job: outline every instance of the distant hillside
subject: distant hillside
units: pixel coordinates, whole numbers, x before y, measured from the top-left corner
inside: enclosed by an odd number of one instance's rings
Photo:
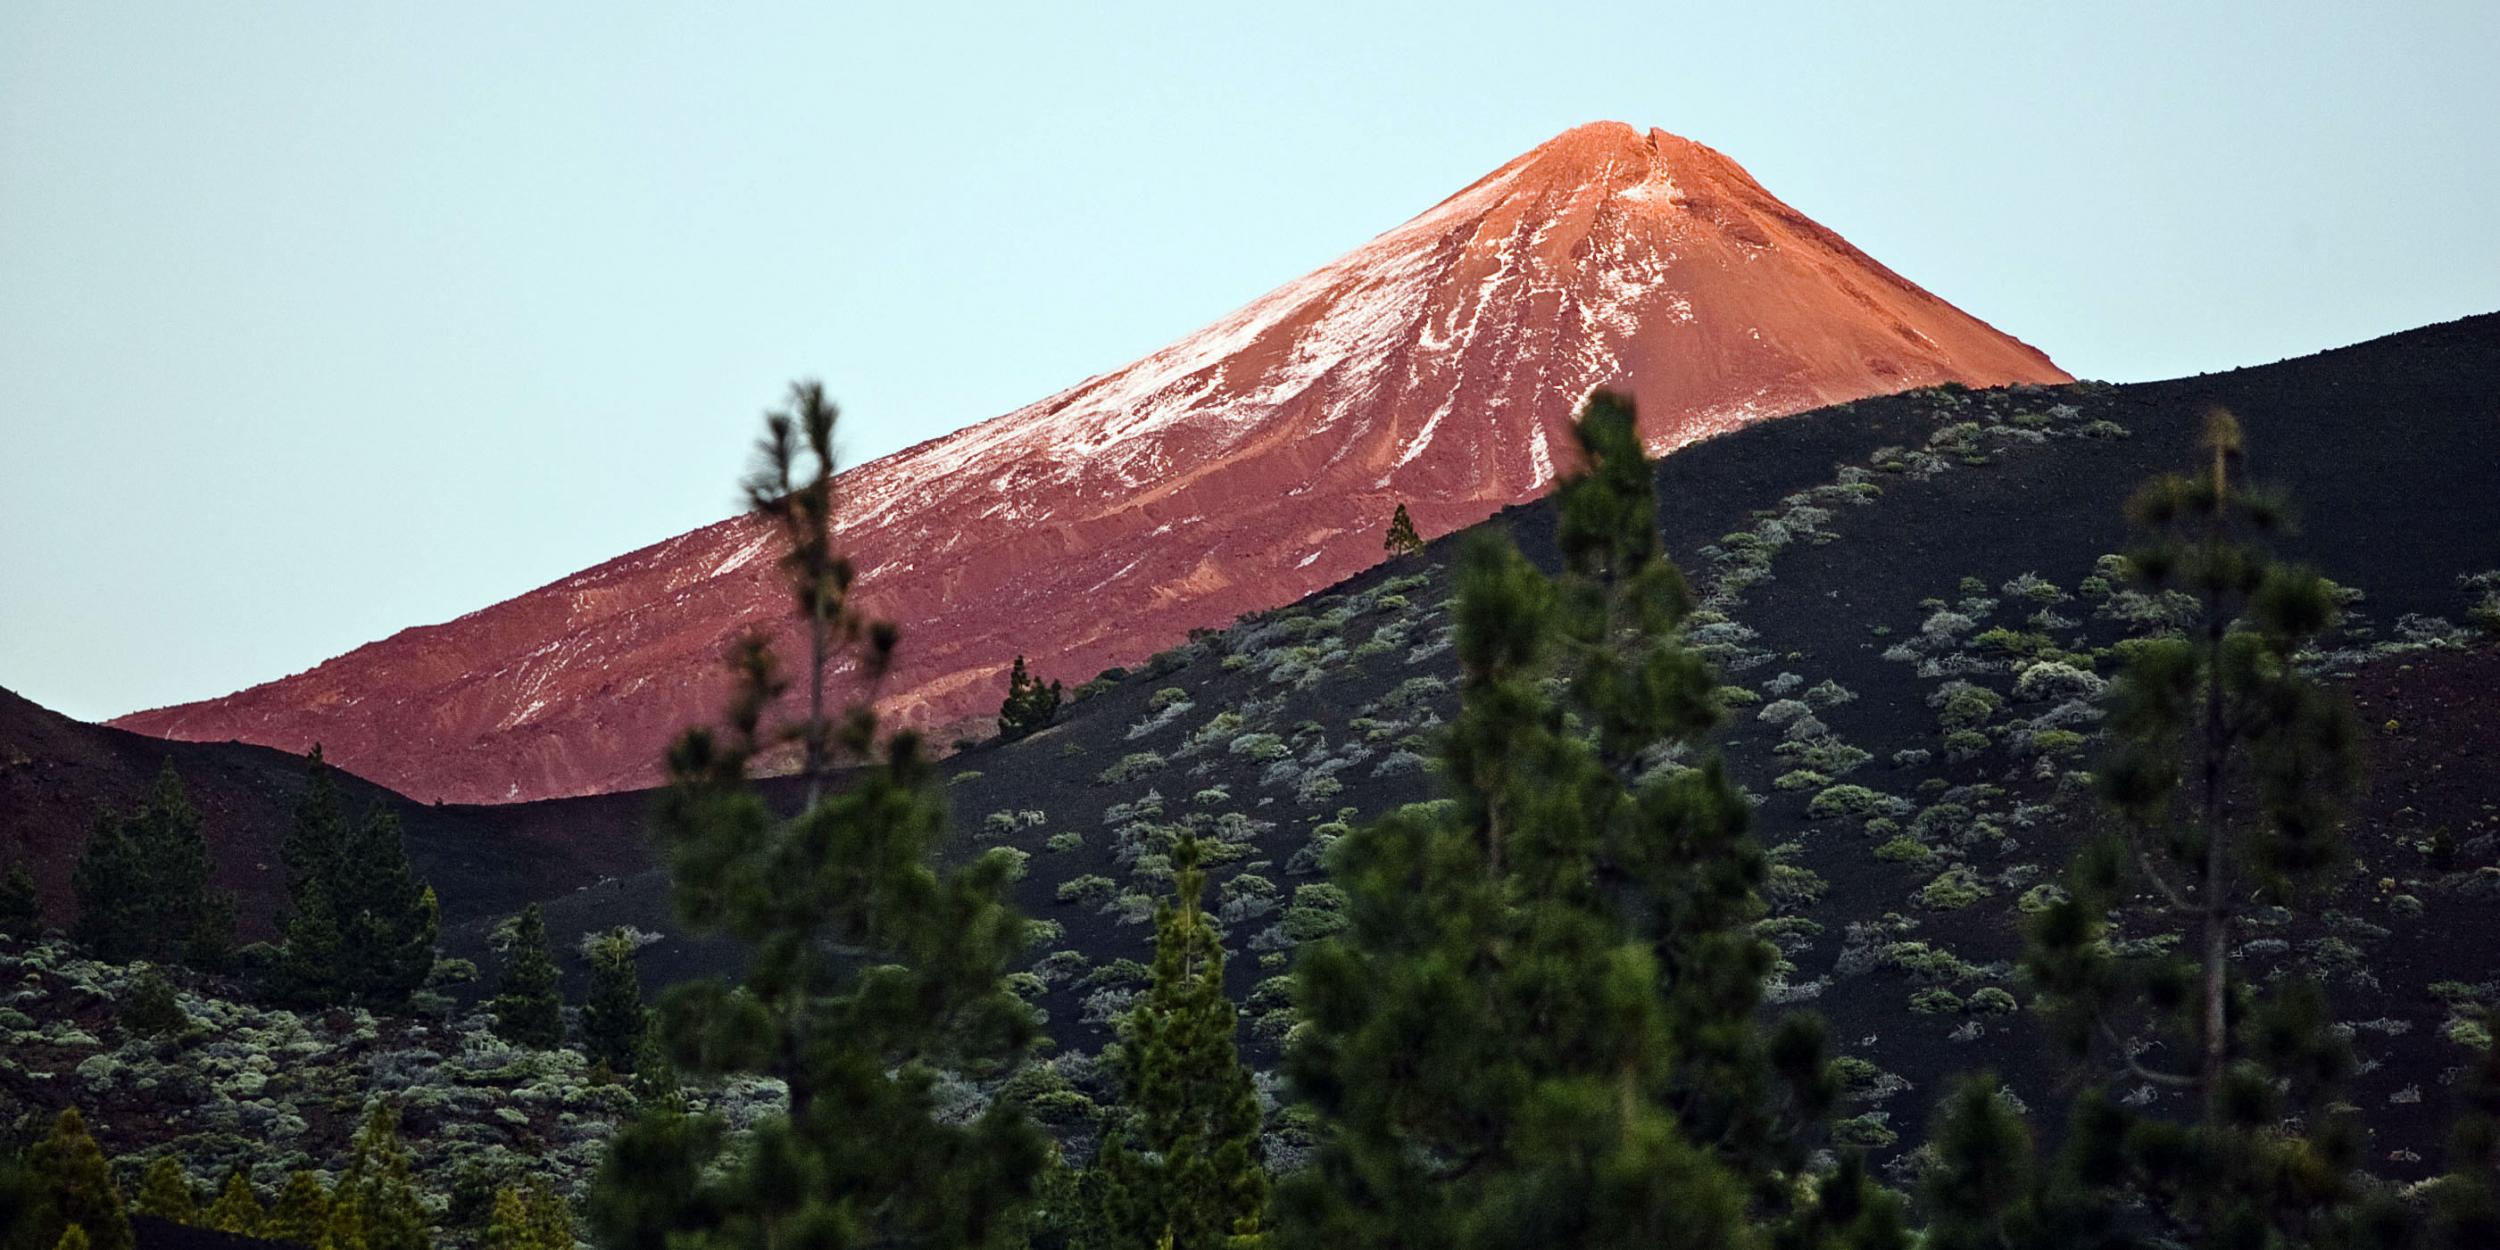
[[[2218,400],[2241,414],[2257,474],[2289,489],[2308,522],[2287,544],[2355,594],[2347,626],[2310,660],[2355,705],[2369,777],[2350,822],[2355,870],[2300,914],[2271,914],[2236,956],[2257,975],[2320,981],[2362,1064],[2346,1091],[2372,1128],[2372,1170],[2407,1183],[2439,1166],[2454,1075],[2500,1012],[2500,643],[2465,622],[2499,583],[2500,543],[2500,318],[2486,316],[2257,369],[2144,385],[1925,390],[1766,424],[1694,446],[1658,467],[1661,529],[1706,604],[1688,638],[1721,666],[1730,716],[1713,741],[1756,802],[1754,830],[1776,859],[1761,934],[1784,952],[1771,999],[1828,1015],[1848,1087],[1834,1139],[1867,1147],[1890,1183],[1908,1184],[1929,1114],[1953,1074],[1989,1067],[2052,1129],[2067,1098],[2063,1065],[2040,1044],[2014,964],[2021,922],[2098,816],[2085,784],[2112,644],[2162,624],[2166,605],[2110,581],[2102,559],[2126,542],[2118,504],[2147,475],[2187,462],[2203,407]],[[1003,843],[1028,855],[1018,903],[1054,926],[1019,985],[1046,1010],[1053,1043],[1017,1080],[1055,1091],[1040,1114],[1080,1160],[1111,1090],[1098,1054],[1141,981],[1165,865],[1148,847],[1176,825],[1205,839],[1251,1061],[1270,1067],[1297,1021],[1284,977],[1299,941],[1337,922],[1324,862],[1332,838],[1402,803],[1435,795],[1435,731],[1454,710],[1448,541],[1090,684],[1057,725],[1019,743],[977,746],[946,762],[959,855]],[[634,1098],[570,1050],[522,1052],[492,1040],[477,1005],[432,997],[409,1016],[283,1011],[242,1001],[235,981],[178,975],[202,1045],[134,1042],[118,1019],[136,970],[96,964],[59,944],[4,941],[0,955],[19,1010],[0,1013],[0,1121],[79,1103],[125,1168],[170,1147],[211,1178],[275,1140],[308,1164],[336,1158],[364,1090],[403,1089],[421,1178],[446,1188],[472,1163],[581,1183]],[[484,808],[403,807],[419,863],[446,901],[449,954],[480,958],[489,924],[527,898],[547,898],[552,944],[577,969],[580,934],[625,923],[651,932],[642,970],[655,983],[728,970],[738,950],[681,933],[644,838],[648,793]],[[253,747],[159,744],[0,699],[0,818],[30,836],[56,884],[95,800],[127,801],[170,756],[200,797],[228,879],[266,911],[277,877],[267,863],[302,761]],[[1311,1139],[1274,1084],[1265,1159],[1290,1170]],[[738,1080],[693,1096],[742,1124],[775,1105],[764,1082]],[[1536,503],[1494,518],[1549,567],[1554,508]],[[2160,1107],[2163,1090],[2120,1086],[2118,1096]],[[2019,657],[2047,647],[2067,658],[2018,671]],[[403,801],[357,783],[352,800]]]
[[[2500,658],[2461,623],[2472,601],[2458,578],[2500,565],[2500,316],[2480,317],[2275,365],[2145,385],[1940,389],[1860,402],[1725,434],[1668,458],[1658,470],[1662,530],[1709,606],[1690,634],[1722,666],[1732,712],[1716,743],[1758,801],[1756,833],[1777,857],[1774,934],[1791,961],[1774,996],[1827,1012],[1857,1068],[1862,1139],[1914,1141],[1946,1073],[1983,1063],[2009,1071],[2027,1099],[2055,1106],[2054,1071],[2007,997],[2025,895],[2053,879],[2095,813],[2081,786],[2109,644],[2148,626],[2160,605],[2097,582],[2099,560],[2127,543],[2120,503],[2149,474],[2188,464],[2203,407],[2228,403],[2247,427],[2253,473],[2288,490],[2308,523],[2285,545],[2361,596],[2329,657],[2373,726],[2373,784],[2351,831],[2366,862],[2320,925],[2287,926],[2267,956],[2285,974],[2325,977],[2373,1067],[2359,1086],[2400,1176],[2429,1168],[2444,1107],[2410,1100],[2464,1055],[2445,1033],[2476,1000],[2431,994],[2432,982],[2482,983],[2500,963],[2500,930],[2479,921],[2500,893],[2500,781],[2488,768],[2500,713]],[[1162,884],[1137,850],[1152,825],[1186,825],[1227,846],[1213,875],[1254,1054],[1269,1055],[1294,1020],[1280,981],[1295,938],[1331,924],[1321,856],[1332,835],[1434,791],[1433,731],[1454,709],[1447,563],[1455,543],[1447,542],[1167,653],[1091,691],[1043,734],[965,752],[947,763],[961,847],[1005,843],[1031,854],[1020,902],[1063,928],[1040,954],[1051,1029],[1067,1053],[1091,1052],[1137,982]],[[671,929],[664,878],[652,872],[566,895],[550,909],[559,936],[616,923]],[[2007,651],[2045,642],[2099,661],[2096,672],[2017,684]],[[668,938],[645,952],[654,981],[718,970],[728,951]],[[1951,739],[1937,707],[1956,680],[1994,693],[1971,737]],[[1494,519],[1550,568],[1553,509],[1538,502]],[[635,806],[614,798],[534,806],[578,834]],[[2448,859],[2423,852],[2444,828]]]
[[[215,858],[217,885],[240,896],[245,936],[263,936],[283,897],[284,875],[276,847],[291,818],[307,765],[301,756],[246,744],[173,742],[71,719],[0,689],[0,863],[28,852],[51,918],[64,921],[71,911],[70,872],[100,805],[128,809],[169,761],[183,779]],[[534,897],[557,892],[585,875],[642,862],[631,847],[618,859],[598,841],[515,827],[459,810],[419,804],[351,775],[340,776],[341,790],[352,815],[379,801],[399,811],[413,862],[422,875],[446,883],[441,899],[447,921],[509,912]]]

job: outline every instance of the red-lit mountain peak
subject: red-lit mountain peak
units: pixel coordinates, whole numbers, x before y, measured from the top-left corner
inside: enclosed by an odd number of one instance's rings
[[[907,627],[889,710],[924,725],[994,713],[1013,656],[1072,681],[1170,645],[1191,629],[1297,599],[1378,561],[1385,519],[1403,502],[1427,537],[1474,522],[1548,487],[1578,401],[1601,384],[1630,390],[1640,402],[1646,439],[1661,452],[1747,422],[1947,380],[1978,386],[2068,380],[2046,357],[1916,287],[1777,200],[1721,153],[1664,132],[1600,122],[1558,135],[1405,223],[1154,354],[1013,412],[847,471],[842,528],[869,604]],[[734,636],[783,613],[763,532],[734,519],[672,539],[440,626],[405,631],[297,675],[215,700],[124,717],[121,726],[181,739],[239,738],[298,751],[321,741],[333,761],[417,797],[487,802],[614,789],[658,781],[661,751],[677,728],[712,717],[721,691],[717,660]]]

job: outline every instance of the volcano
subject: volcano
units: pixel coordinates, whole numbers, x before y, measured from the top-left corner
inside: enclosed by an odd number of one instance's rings
[[[859,570],[862,602],[906,629],[884,707],[900,721],[940,729],[994,714],[1013,658],[1072,683],[1250,611],[1286,604],[1381,561],[1385,524],[1400,503],[1429,538],[1542,494],[1563,470],[1572,414],[1595,387],[1630,391],[1656,454],[1762,419],[1949,381],[1977,387],[2072,380],[2040,352],[1941,301],[1778,200],[1723,154],[1662,131],[1598,122],[1559,135],[1361,247],[1156,353],[1012,412],[844,472],[840,537]],[[320,742],[331,761],[418,799],[495,803],[655,784],[665,743],[683,726],[711,719],[725,689],[720,660],[737,636],[785,616],[769,535],[738,517],[656,544],[451,622],[407,630],[300,673],[219,699],[132,714],[114,724],[165,738],[245,741],[298,752]]]

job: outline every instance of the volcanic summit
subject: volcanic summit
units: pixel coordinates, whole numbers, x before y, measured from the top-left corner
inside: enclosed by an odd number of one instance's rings
[[[1402,502],[1427,538],[1472,523],[1549,487],[1579,401],[1600,385],[1631,391],[1655,453],[1754,421],[1949,380],[1979,387],[2070,379],[2042,354],[1917,287],[1778,200],[1722,153],[1662,131],[1598,122],[1559,135],[1354,251],[1153,354],[1010,413],[848,470],[840,477],[842,543],[860,570],[863,602],[906,630],[886,709],[908,722],[937,727],[994,712],[1015,655],[1069,683],[1176,643],[1191,629],[1293,601],[1381,560],[1383,526]],[[765,531],[736,518],[678,536],[445,624],[407,630],[297,674],[225,697],[121,718],[120,727],[183,740],[235,739],[299,751],[321,742],[330,760],[416,798],[485,803],[622,789],[658,782],[663,747],[679,728],[713,718],[723,689],[719,660],[736,636],[785,614]]]

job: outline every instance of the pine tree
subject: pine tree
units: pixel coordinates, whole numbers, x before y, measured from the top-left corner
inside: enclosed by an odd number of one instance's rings
[[[2496,1036],[2457,1081],[2457,1113],[2450,1133],[2448,1170],[2434,1189],[2430,1244],[2441,1250],[2481,1250],[2500,1245],[2500,1036]]]
[[[1401,502],[1396,508],[1385,535],[1383,548],[1393,558],[1419,553],[1424,547],[1405,505]]]
[[[1921,1179],[1922,1208],[1929,1219],[1922,1250],[2113,1250],[2131,1244],[2108,1205],[2095,1200],[2075,1182],[2089,1170],[2088,1161],[2076,1152],[2046,1168],[2037,1155],[2033,1129],[2008,1101],[2008,1095],[1993,1074],[1979,1073],[1958,1082],[1937,1114],[1930,1146],[1934,1157]],[[2087,1099],[2072,1122],[2087,1128],[2103,1118],[2101,1104]],[[2093,1148],[2089,1131],[2075,1134],[2083,1151]]]
[[[184,1224],[201,1223],[197,1197],[180,1162],[169,1155],[160,1155],[147,1166],[134,1207],[136,1212]]]
[[[120,1020],[126,1030],[142,1036],[158,1036],[178,1032],[190,1026],[190,1017],[181,1009],[172,986],[161,970],[149,967],[136,978],[128,1001],[123,1006]]]
[[[1591,397],[1577,428],[1583,465],[1559,496],[1558,540],[1567,573],[1556,588],[1554,619],[1561,649],[1576,666],[1568,709],[1592,729],[1597,766],[1585,811],[1597,866],[1613,883],[1610,902],[1625,915],[1637,915],[1659,969],[1669,1032],[1680,1052],[1662,1091],[1683,1135],[1706,1148],[1749,1186],[1755,1212],[1776,1231],[1796,1194],[1790,1179],[1806,1163],[1808,1138],[1838,1098],[1823,1023],[1810,1012],[1787,1012],[1767,1036],[1756,1024],[1777,951],[1754,933],[1769,861],[1747,832],[1749,809],[1715,755],[1686,771],[1662,763],[1675,744],[1696,744],[1719,720],[1716,673],[1682,645],[1680,630],[1694,603],[1680,571],[1666,558],[1656,517],[1655,477],[1630,400],[1602,391]],[[1454,747],[1493,764],[1500,759],[1502,715],[1461,721]],[[1536,803],[1534,779],[1495,768],[1491,782],[1527,787],[1527,802]]]
[[[646,1008],[645,1024],[634,1055],[631,1082],[634,1095],[645,1110],[660,1105],[674,1106],[679,1099],[680,1089],[676,1071],[657,1021]]]
[[[417,877],[407,856],[399,819],[378,797],[359,825],[349,825],[331,770],[315,746],[292,824],[281,842],[281,857],[288,867],[290,912],[279,921],[283,943],[278,980],[286,995],[308,1004],[357,1003],[386,1008],[401,1006],[432,972],[440,917],[432,888]]]
[[[244,1169],[238,1167],[230,1172],[216,1199],[206,1211],[203,1222],[209,1227],[222,1232],[249,1237],[261,1237],[266,1215]]]
[[[410,1155],[397,1136],[398,1112],[388,1100],[376,1100],[352,1142],[348,1161],[331,1196],[329,1230],[334,1244],[352,1240],[364,1250],[428,1250],[431,1233],[412,1176]]]
[[[1061,684],[1055,680],[1046,683],[1028,673],[1024,656],[1018,655],[1011,670],[1007,694],[1003,702],[998,722],[1001,739],[1012,740],[1022,738],[1047,727],[1054,722],[1062,699]]]
[[[969,1124],[943,1123],[933,1115],[938,1072],[990,1075],[1008,1070],[1038,1033],[1033,1011],[1003,986],[1031,929],[1004,901],[1015,867],[1002,849],[942,873],[934,861],[947,827],[943,789],[915,733],[881,734],[872,707],[900,634],[851,603],[852,566],[832,550],[833,410],[813,383],[793,387],[793,410],[770,415],[758,470],[746,484],[753,509],[789,546],[782,563],[807,645],[805,720],[783,727],[765,723],[786,686],[768,641],[752,636],[733,655],[736,691],[724,730],[691,730],[674,746],[660,816],[681,912],[692,928],[737,939],[751,954],[738,986],[702,982],[671,990],[659,1012],[676,1060],[695,1073],[759,1073],[785,1082],[788,1111],[757,1126],[747,1149],[724,1159],[716,1123],[657,1106],[618,1136],[591,1203],[603,1244],[645,1247],[674,1234],[721,1246],[773,1245],[974,1247],[1015,1245],[1047,1147],[1020,1110],[996,1103]],[[799,742],[807,794],[797,816],[781,820],[747,778],[764,751],[781,742]],[[858,682],[838,719],[826,711],[824,683],[845,656]],[[829,792],[825,771],[836,754],[858,761],[843,789]]]
[[[508,1185],[497,1190],[483,1240],[484,1250],[539,1250],[529,1215],[519,1190]]]
[[[2049,1016],[2078,1058],[2100,1053],[2115,1076],[2192,1096],[2194,1124],[2141,1116],[2101,1098],[2075,1117],[2076,1150],[2109,1161],[2097,1170],[2109,1202],[2140,1194],[2169,1232],[2204,1245],[2256,1245],[2273,1236],[2311,1242],[2354,1235],[2384,1217],[2379,1198],[2355,1182],[2362,1154],[2359,1124],[2333,1094],[2354,1061],[2315,982],[2289,978],[2260,993],[2233,968],[2249,901],[2295,905],[2345,861],[2339,806],[2358,769],[2351,714],[2298,666],[2295,654],[2334,622],[2332,589],[2315,571],[2280,563],[2262,543],[2289,525],[2285,503],[2240,481],[2241,432],[2230,414],[2215,409],[2207,421],[2203,469],[2148,482],[2127,508],[2144,537],[2127,562],[2149,588],[2183,590],[2196,600],[2200,618],[2186,635],[2135,641],[2110,703],[2111,750],[2095,776],[2124,833],[2087,847],[2066,876],[2066,897],[2035,919],[2024,958]],[[2149,916],[2152,923],[2188,925],[2192,943],[2180,951],[2119,956],[2111,945],[2113,919]],[[2195,1060],[2182,1071],[2161,1070],[2141,1060],[2137,1037],[2167,1040]]]
[[[547,1049],[562,1045],[564,1038],[560,976],[549,944],[542,911],[535,902],[526,907],[513,925],[502,958],[499,992],[492,1003],[495,1035],[512,1044]]]
[[[599,1244],[609,1250],[681,1250],[688,1246],[738,1242],[729,1228],[733,1221],[747,1227],[742,1196],[729,1191],[706,1171],[721,1157],[726,1127],[717,1116],[688,1114],[674,1097],[650,1101],[614,1133],[588,1194],[587,1216]]]
[[[288,874],[287,885],[292,904],[302,908],[308,890],[325,889],[339,877],[339,863],[348,839],[349,828],[342,800],[320,745],[316,744],[308,756],[304,787],[299,795],[289,830],[281,837],[280,856]]]
[[[46,1243],[36,1239],[48,1235],[56,1241],[59,1233],[50,1230],[43,1186],[20,1151],[0,1149],[0,1250],[41,1250]]]
[[[1176,1250],[1217,1250],[1258,1233],[1267,1198],[1267,1180],[1259,1159],[1260,1111],[1250,1072],[1240,1064],[1235,1047],[1236,1011],[1223,990],[1224,951],[1220,939],[1201,908],[1205,881],[1195,840],[1184,840],[1175,850],[1176,894],[1157,917],[1156,955],[1149,987],[1123,1023],[1123,1111],[1130,1119],[1125,1131],[1108,1136],[1095,1168],[1101,1173],[1101,1221],[1107,1246],[1149,1245],[1162,1239]]]
[[[73,1224],[66,1227],[59,1238],[54,1244],[54,1250],[91,1250],[93,1243],[90,1237],[81,1226]]]
[[[347,961],[345,941],[327,884],[315,881],[296,893],[293,911],[281,921],[281,945],[275,971],[275,989],[283,999],[310,1007],[345,1002],[343,982]]]
[[[406,853],[400,818],[378,799],[345,845],[332,898],[342,904],[336,913],[345,945],[345,988],[358,1003],[388,1008],[404,1005],[410,994],[423,985],[435,962],[440,910],[433,889],[416,876]]]
[[[121,961],[138,958],[155,934],[146,922],[150,900],[145,866],[140,851],[133,846],[126,817],[100,808],[91,825],[88,838],[73,869],[72,882],[78,910],[70,935],[105,960]]]
[[[1450,799],[1403,809],[1339,843],[1331,870],[1352,901],[1346,933],[1306,949],[1295,977],[1308,1028],[1289,1065],[1328,1128],[1315,1165],[1281,1185],[1279,1239],[1293,1246],[1752,1246],[1757,1220],[1784,1223],[1790,1186],[1770,1163],[1801,1157],[1781,1112],[1828,1103],[1830,1079],[1811,1028],[1762,1042],[1749,1021],[1770,961],[1750,932],[1765,860],[1744,835],[1745,805],[1715,761],[1687,770],[1651,767],[1670,745],[1695,741],[1716,718],[1714,674],[1675,640],[1690,597],[1658,546],[1653,482],[1629,403],[1600,393],[1577,423],[1584,465],[1563,484],[1560,535],[1568,572],[1557,585],[1496,534],[1477,536],[1460,554],[1457,618],[1463,701],[1444,745]],[[1549,695],[1544,678],[1569,664],[1568,702]]]
[[[22,860],[11,864],[5,874],[0,874],[0,936],[32,939],[40,935],[43,925],[42,905],[38,886],[26,862]]]
[[[621,929],[599,936],[589,945],[590,989],[580,1018],[586,1052],[595,1060],[605,1063],[613,1073],[633,1073],[640,1058],[648,1030],[648,1012],[643,1002],[633,941],[630,933]]]
[[[197,814],[169,762],[160,773],[148,797],[128,816],[101,811],[72,875],[80,913],[72,936],[110,962],[146,959],[212,968],[220,966],[231,941],[234,913],[233,897],[211,889],[211,864]]]
[[[538,1250],[574,1250],[578,1243],[571,1207],[544,1176],[532,1176],[526,1183],[522,1196],[522,1206],[531,1241]]]
[[[290,1175],[263,1222],[260,1234],[263,1239],[319,1249],[330,1232],[332,1198],[317,1174],[307,1170],[298,1170]]]
[[[28,1163],[43,1191],[45,1210],[34,1232],[42,1242],[58,1237],[61,1229],[82,1229],[93,1250],[132,1250],[134,1242],[125,1204],[99,1146],[89,1134],[83,1116],[73,1107],[58,1114],[50,1134],[29,1149]]]
[[[280,841],[280,857],[288,872],[289,912],[278,919],[281,947],[276,977],[279,990],[290,1000],[310,1005],[340,1002],[346,997],[342,981],[347,957],[334,891],[340,874],[339,864],[347,838],[347,823],[334,780],[317,743],[308,757],[308,772],[289,828]]]

